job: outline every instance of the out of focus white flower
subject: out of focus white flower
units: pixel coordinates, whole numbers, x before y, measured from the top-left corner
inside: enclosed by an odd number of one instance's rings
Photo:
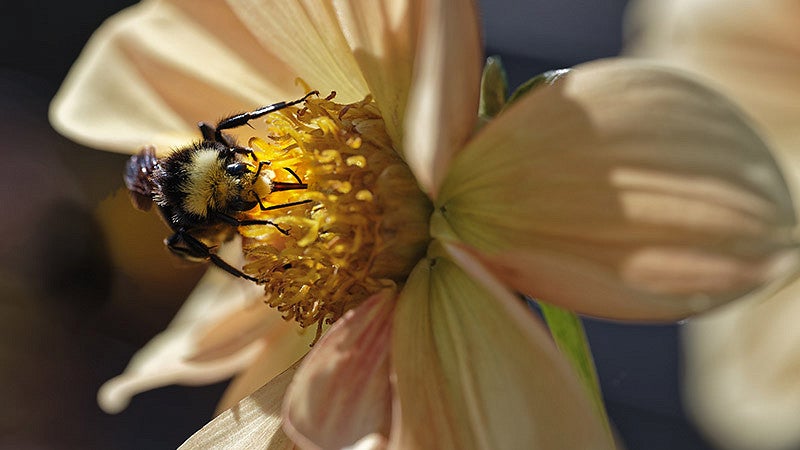
[[[751,117],[776,152],[791,186],[795,205],[800,197],[800,2],[793,0],[738,0],[734,2],[719,0],[643,0],[633,3],[628,15],[630,30],[626,51],[632,55],[657,59],[693,72],[740,104]],[[724,308],[692,320],[684,329],[685,361],[685,399],[690,413],[698,424],[717,444],[727,449],[800,449],[800,283],[795,281],[769,294],[730,304]]]

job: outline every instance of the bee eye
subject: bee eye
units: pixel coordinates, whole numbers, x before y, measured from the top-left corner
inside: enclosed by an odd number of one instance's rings
[[[226,172],[231,175],[236,176],[240,176],[248,172],[250,165],[246,163],[242,162],[236,162],[238,163],[233,163],[226,166]]]

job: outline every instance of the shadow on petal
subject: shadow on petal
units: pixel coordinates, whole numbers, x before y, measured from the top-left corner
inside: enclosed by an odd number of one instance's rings
[[[241,340],[234,339],[238,330],[229,330],[225,338],[205,347],[206,352],[197,353],[203,346],[198,347],[208,331],[225,322],[242,309],[246,310],[263,295],[262,289],[253,283],[233,277],[219,269],[210,268],[165,331],[156,336],[135,354],[124,373],[104,384],[98,392],[98,404],[108,413],[118,413],[126,407],[132,396],[144,391],[171,384],[197,385],[213,383],[230,377],[250,364],[262,350],[263,344],[259,339]],[[238,325],[253,326],[247,322],[234,320],[227,325]],[[230,261],[236,257],[229,252],[222,252]],[[219,352],[222,347],[227,347],[227,351]],[[229,250],[235,247],[225,246]]]
[[[389,382],[389,353],[391,346],[392,320],[396,295],[391,291],[384,291],[373,296],[338,320],[320,340],[304,360],[288,390],[284,406],[285,428],[288,435],[301,446],[311,448],[340,448],[353,445],[370,435],[388,436],[391,414],[391,390]]]
[[[338,16],[343,29],[350,30],[345,36],[357,61],[372,95],[381,111],[388,133],[395,145],[395,149],[401,149],[403,124],[411,81],[420,19],[418,2],[407,0],[388,2],[378,2],[367,0],[362,2],[346,1],[337,2]]]
[[[435,199],[453,157],[460,151],[473,132],[477,117],[480,83],[483,55],[477,6],[471,2],[447,0],[435,0],[422,3],[419,43],[414,65],[413,81],[408,102],[403,141],[403,152],[406,160],[424,192]]]
[[[526,294],[585,314],[614,319],[675,320],[741,297],[795,270],[798,258],[794,234],[797,223],[788,187],[768,148],[735,107],[723,97],[675,70],[630,60],[614,59],[579,66],[551,85],[540,87],[516,102],[482,130],[454,162],[437,203],[437,216],[433,220],[434,235],[443,239],[460,240],[480,252],[483,260],[499,278]]]
[[[249,449],[256,448],[270,450],[294,449],[294,445],[284,433],[281,426],[280,408],[285,392],[295,373],[299,362],[295,364],[236,405],[221,414],[193,435],[178,448],[185,450],[214,448],[227,449]]]
[[[396,378],[397,402],[395,406],[398,416],[393,425],[390,444],[405,448],[483,448],[604,449],[612,448],[603,426],[594,414],[589,398],[565,360],[558,352],[542,323],[521,301],[468,254],[455,250],[451,254],[436,251],[417,266],[401,294],[395,314],[392,363]]]

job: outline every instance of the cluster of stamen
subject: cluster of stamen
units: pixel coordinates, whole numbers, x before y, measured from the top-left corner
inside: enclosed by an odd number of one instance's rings
[[[428,238],[428,224],[431,208],[426,198],[419,190],[408,168],[392,147],[379,112],[369,97],[359,103],[340,105],[329,99],[310,98],[302,108],[287,108],[267,116],[267,132],[265,138],[251,137],[249,144],[259,160],[269,161],[275,182],[292,181],[294,175],[308,185],[307,189],[270,192],[263,203],[279,207],[266,212],[257,208],[247,213],[248,218],[269,220],[277,226],[243,226],[238,229],[244,237],[243,246],[248,262],[242,269],[265,285],[266,303],[282,312],[286,320],[296,320],[303,328],[316,324],[318,336],[324,323],[331,323],[370,296],[384,289],[396,289],[424,253]],[[278,229],[288,230],[288,235],[281,233]],[[278,205],[294,205],[282,209]]]

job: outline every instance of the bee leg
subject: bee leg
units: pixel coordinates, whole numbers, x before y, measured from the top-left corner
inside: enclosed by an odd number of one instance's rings
[[[198,127],[204,140],[207,141],[212,141],[221,143],[227,147],[232,149],[235,148],[241,148],[244,150],[248,150],[238,146],[235,140],[231,136],[222,133],[218,133],[216,127],[206,122],[199,122]],[[248,152],[252,154],[252,151]]]
[[[219,268],[235,276],[240,277],[255,282],[259,282],[258,279],[244,273],[240,270],[230,265],[217,255],[205,244],[187,232],[182,230],[175,233],[164,241],[170,251],[187,260],[209,260]]]
[[[309,199],[300,201],[290,202],[282,204],[269,206],[265,206],[262,202],[260,198],[257,199],[259,207],[263,211],[269,211],[273,210],[286,208],[304,204],[310,203],[314,200]]]
[[[241,154],[250,157],[254,161],[258,161],[258,160],[253,149],[236,145],[232,145],[234,146],[229,146],[229,151],[235,153]]]
[[[222,119],[217,123],[214,135],[215,140],[222,143],[226,143],[222,130],[236,128],[245,125],[251,120],[258,118],[275,111],[298,104],[304,101],[312,95],[319,95],[319,91],[313,90],[302,97],[296,100],[285,102],[280,102],[269,105],[263,106],[253,111],[242,113]]]
[[[260,176],[260,173],[262,169],[264,166],[268,166],[271,164],[270,161],[258,161],[258,165],[255,174],[256,177]],[[253,159],[257,161],[258,160],[254,157]]]
[[[244,155],[249,157],[254,161],[258,161],[254,151],[250,148],[239,146],[232,137],[226,134],[218,133],[215,127],[205,122],[199,122],[198,125],[204,140],[218,142],[224,145],[230,152]]]
[[[287,171],[298,181],[296,183],[290,182],[271,181],[271,192],[291,190],[308,189],[308,184],[302,182],[299,176],[290,168],[283,168]],[[265,166],[272,164],[268,161],[259,161],[256,171],[254,175],[256,177],[260,176],[260,173]],[[261,210],[264,210],[263,206]]]
[[[226,214],[221,213],[217,213],[216,216],[222,221],[231,225],[235,227],[243,226],[264,225],[270,225],[274,227],[281,233],[285,235],[289,235],[289,231],[282,228],[278,225],[268,220],[260,220],[254,219],[240,220]]]
[[[213,126],[205,122],[199,122],[198,127],[204,140],[208,140],[211,141],[215,140],[216,128]]]
[[[243,147],[237,144],[234,138],[226,134],[218,133],[215,127],[205,122],[199,122],[198,125],[204,140],[209,141],[214,141],[222,143],[230,152],[242,154],[249,157],[254,161],[259,161],[254,152],[251,148]]]
[[[305,185],[300,178],[291,168],[285,167],[284,166],[284,170],[285,170],[291,174],[297,181],[298,184],[301,184]]]

